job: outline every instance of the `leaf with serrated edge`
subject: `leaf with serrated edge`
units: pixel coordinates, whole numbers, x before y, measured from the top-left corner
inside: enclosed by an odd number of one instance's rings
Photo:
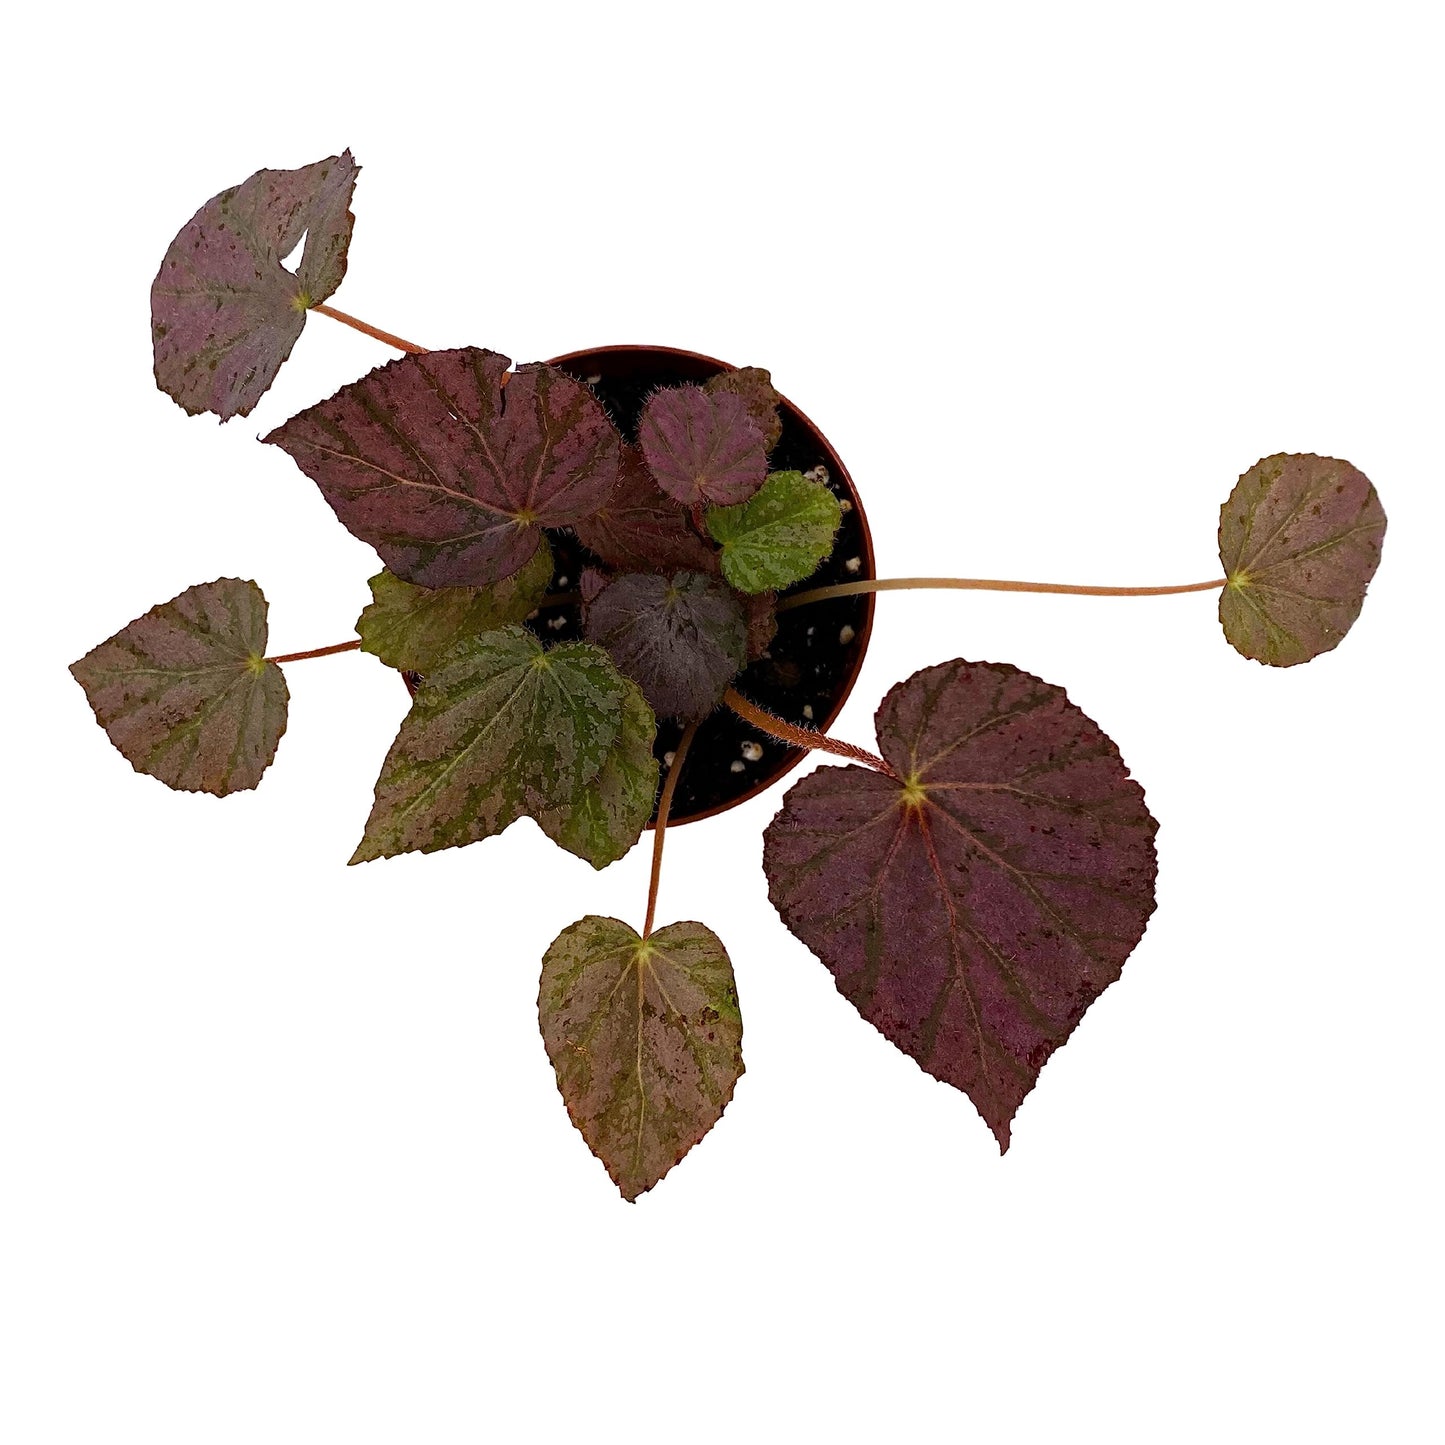
[[[415,586],[384,570],[369,580],[373,601],[364,609],[356,625],[363,651],[374,655],[398,670],[425,672],[451,647],[464,638],[522,621],[539,605],[551,582],[554,566],[550,549],[544,542],[520,571],[488,587],[431,589]]]
[[[263,170],[208,201],[173,239],[150,291],[156,384],[192,415],[210,410],[223,420],[250,412],[271,384],[303,330],[307,309],[329,298],[343,279],[354,219],[349,209],[358,169],[349,151],[296,170]],[[306,237],[299,269],[293,274],[281,262]]]
[[[312,479],[347,529],[376,548],[389,570],[404,580],[427,587],[490,585],[519,570],[536,554],[544,527],[570,527],[590,516],[610,498],[617,481],[620,437],[592,392],[564,372],[540,363],[519,367],[503,385],[509,359],[477,347],[407,356],[384,366],[277,428],[264,439],[285,449]]]
[[[659,717],[699,719],[713,710],[728,685],[746,663],[747,625],[741,601],[720,582],[696,573],[680,572],[670,578],[649,574],[625,574],[615,579],[588,605],[586,623],[586,637],[606,649],[622,672],[636,682]]]
[[[829,553],[842,516],[839,502],[823,483],[809,480],[797,471],[772,472],[756,495],[738,506],[709,508],[706,519],[709,532],[721,546],[721,569],[726,580],[740,592],[756,594],[779,589],[809,577]]]
[[[288,689],[279,665],[265,660],[268,604],[255,582],[225,578],[190,588],[138,618],[70,667],[112,742],[138,772],[150,774],[176,790],[207,792],[218,796],[255,787],[274,756],[287,722]]]
[[[539,1017],[543,1038],[571,1119],[629,1202],[652,1187],[708,1133],[722,1114],[744,1069],[741,1051],[742,1025],[732,967],[720,939],[700,922],[675,923],[654,932],[645,940],[620,920],[591,915],[563,930],[544,956],[539,997]]]
[[[574,530],[579,540],[609,566],[618,571],[669,572],[679,569],[716,573],[719,565],[718,552],[692,529],[679,503],[665,494],[656,483],[638,449],[624,445],[618,486],[609,501],[590,518],[578,523]]]
[[[880,751],[902,781],[861,767],[821,768],[793,787],[765,835],[764,863],[771,897],[786,924],[831,970],[839,989],[875,1027],[934,1076],[966,1092],[1005,1150],[1013,1117],[1050,1054],[1064,1043],[1094,999],[1118,977],[1154,909],[1156,824],[1112,741],[1057,688],[1011,666],[955,661],[922,670],[887,694],[876,717]]]
[[[1292,666],[1336,647],[1360,613],[1367,587],[1379,563],[1387,519],[1375,490],[1366,477],[1348,462],[1309,454],[1279,454],[1262,460],[1243,474],[1220,513],[1219,545],[1227,580],[1219,602],[1219,619],[1229,642],[1244,656],[1275,666]]]
[[[537,823],[555,843],[601,870],[622,857],[634,846],[651,817],[657,792],[659,768],[653,750],[657,727],[655,715],[636,685],[628,682],[622,709],[620,732],[599,772],[568,807],[538,813]]]
[[[692,384],[657,391],[646,401],[638,425],[638,444],[657,483],[668,496],[689,507],[705,502],[727,505],[743,502],[761,486],[767,473],[767,448],[743,398],[728,392],[709,392]]]
[[[766,450],[770,453],[781,438],[782,424],[779,409],[782,398],[772,385],[770,373],[763,368],[743,367],[713,376],[703,386],[709,392],[731,392],[741,397],[748,407],[750,417],[763,437]]]
[[[371,814],[352,864],[411,851],[429,852],[467,844],[501,831],[520,815],[575,805],[581,791],[601,770],[617,737],[626,685],[605,654],[587,643],[566,643],[547,650],[523,627],[511,626],[463,641],[437,663],[423,681],[381,768]]]

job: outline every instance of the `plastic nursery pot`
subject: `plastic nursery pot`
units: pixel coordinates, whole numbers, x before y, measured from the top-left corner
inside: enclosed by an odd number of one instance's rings
[[[875,598],[870,594],[811,604],[779,615],[777,632],[766,651],[744,671],[734,685],[746,697],[789,722],[826,730],[846,703],[867,652]],[[722,706],[699,726],[680,774],[668,826],[700,820],[734,807],[774,785],[807,755],[762,733]],[[592,386],[626,439],[633,442],[640,410],[649,393],[661,386],[702,381],[735,367],[698,353],[658,346],[616,346],[568,353],[549,362]],[[844,464],[826,438],[799,409],[785,399],[781,404],[782,434],[769,459],[771,470],[826,471],[828,484],[843,505],[843,519],[831,553],[813,575],[779,596],[839,581],[870,579],[876,576],[872,543],[862,502]],[[569,533],[548,533],[557,561],[553,590],[575,587],[581,569],[595,560]],[[539,621],[539,633],[549,641],[581,636],[580,607],[548,611]],[[683,728],[672,720],[660,720],[655,752],[661,761],[675,748]]]

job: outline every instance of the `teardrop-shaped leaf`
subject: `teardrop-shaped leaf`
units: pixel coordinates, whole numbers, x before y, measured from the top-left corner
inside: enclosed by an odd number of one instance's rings
[[[571,1119],[629,1202],[652,1187],[710,1131],[727,1105],[744,1068],[741,1051],[742,1025],[732,967],[720,939],[700,922],[675,923],[643,937],[619,920],[591,915],[568,927],[552,944],[544,957],[539,998],[540,1029]]]
[[[490,585],[520,570],[536,553],[544,527],[568,527],[590,516],[611,496],[617,480],[620,438],[601,405],[587,388],[565,373],[541,363],[519,367],[503,385],[509,359],[494,352],[471,347],[404,357],[378,369],[274,430],[265,440],[282,447],[315,482],[348,531],[374,546],[391,572],[404,580],[429,587]]]
[[[1243,474],[1220,513],[1219,545],[1227,580],[1219,602],[1220,621],[1228,640],[1243,655],[1278,667],[1302,663],[1337,646],[1359,614],[1368,584],[1378,567],[1387,520],[1375,490],[1366,477],[1348,462],[1309,454],[1279,454],[1262,460]]]
[[[657,792],[659,768],[653,749],[657,729],[656,718],[637,686],[627,681],[618,736],[597,775],[568,806],[538,813],[537,824],[560,846],[602,870],[633,848],[651,817]]]
[[[696,573],[680,572],[670,578],[649,574],[625,574],[613,580],[587,608],[586,637],[607,650],[622,673],[635,681],[658,716],[685,719],[702,718],[714,709],[728,685],[746,663],[747,623],[740,601],[722,583]]]
[[[147,612],[70,666],[113,744],[139,772],[150,774],[174,789],[220,795],[255,787],[274,756],[287,722],[288,690],[279,665],[265,660],[268,604],[255,582],[225,578],[192,587]]]
[[[762,593],[779,589],[809,577],[829,553],[842,516],[838,500],[826,486],[795,471],[772,472],[756,495],[738,506],[710,508],[707,514],[708,531],[722,547],[721,566],[725,580],[742,593]]]
[[[705,502],[727,505],[743,502],[761,486],[767,473],[767,448],[743,398],[729,392],[709,392],[698,386],[686,385],[657,391],[648,400],[639,419],[638,444],[657,483],[668,496],[689,507]]]
[[[713,376],[704,385],[704,389],[712,393],[729,392],[740,396],[748,407],[750,417],[763,437],[766,450],[770,453],[781,438],[782,425],[779,409],[782,398],[772,385],[770,373],[763,368],[743,367]]]
[[[354,220],[349,207],[359,168],[348,151],[296,170],[263,170],[208,201],[173,240],[151,289],[151,307],[156,384],[192,415],[209,410],[223,419],[248,414],[269,387],[303,329],[308,308],[329,298],[343,279]],[[306,235],[299,269],[294,274],[281,263]]]
[[[617,737],[626,685],[604,653],[586,643],[562,644],[545,652],[536,638],[522,627],[511,626],[463,641],[436,664],[423,681],[384,762],[376,787],[374,804],[352,864],[411,851],[429,852],[467,844],[501,831],[520,815],[576,805],[583,788],[600,772]]]
[[[578,539],[614,570],[629,572],[671,572],[679,569],[716,573],[719,563],[717,551],[693,530],[680,504],[661,491],[637,448],[623,446],[618,486],[610,499],[592,516],[574,527]]]
[[[544,542],[521,570],[488,587],[426,589],[404,581],[385,570],[369,580],[373,601],[364,609],[356,625],[363,651],[373,654],[389,666],[405,671],[425,672],[459,640],[524,620],[539,604],[548,590],[554,568],[550,549]]]
[[[1112,741],[1057,688],[1011,666],[955,661],[922,670],[889,692],[877,713],[878,746],[898,778],[855,766],[820,769],[793,786],[765,836],[764,865],[771,897],[788,927],[830,968],[839,989],[870,1022],[932,1075],[967,1092],[1005,1150],[1014,1114],[1052,1052],[1067,1039],[1092,1001],[1118,976],[1154,908],[1156,824]]]

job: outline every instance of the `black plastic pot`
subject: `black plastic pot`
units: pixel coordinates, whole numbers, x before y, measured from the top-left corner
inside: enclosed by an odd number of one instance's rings
[[[764,656],[751,664],[734,685],[740,693],[786,721],[827,730],[847,700],[862,664],[871,633],[874,597],[870,594],[813,604],[780,614],[777,633]],[[724,707],[701,723],[680,776],[669,820],[670,826],[706,818],[734,806],[773,786],[806,755],[757,730]],[[616,346],[564,354],[549,363],[588,383],[607,407],[623,435],[632,441],[644,399],[657,387],[705,380],[733,366],[696,353],[654,346]],[[811,577],[780,595],[841,581],[870,579],[876,576],[871,538],[861,500],[843,462],[817,427],[786,398],[781,408],[782,435],[770,462],[775,470],[826,468],[829,484],[845,508],[834,551]],[[550,535],[558,562],[553,587],[560,592],[574,587],[580,570],[595,560],[570,534]],[[543,638],[560,641],[581,635],[580,609],[573,607],[545,612],[536,625]],[[655,751],[664,762],[680,738],[681,725],[662,720]]]

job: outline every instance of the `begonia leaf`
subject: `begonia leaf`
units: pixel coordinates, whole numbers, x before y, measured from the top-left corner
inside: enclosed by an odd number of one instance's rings
[[[389,570],[406,581],[429,587],[490,585],[518,571],[535,555],[545,527],[569,527],[592,515],[613,494],[621,440],[601,405],[586,387],[562,371],[539,363],[520,367],[503,383],[509,361],[498,353],[470,347],[408,356],[375,370],[272,432],[265,440],[283,447],[314,481],[347,529],[376,548]]]
[[[546,651],[531,633],[515,624],[462,641],[426,674],[383,764],[363,837],[351,863],[413,851],[429,852],[467,844],[501,831],[519,816],[572,805],[603,766],[618,735],[626,684],[603,652],[587,643],[565,643]]]
[[[742,367],[713,376],[703,386],[709,392],[729,392],[739,395],[746,403],[751,418],[763,437],[766,450],[770,453],[781,438],[782,425],[779,409],[782,398],[772,385],[770,373],[763,368]]]
[[[717,551],[693,530],[680,504],[660,490],[638,449],[624,445],[617,488],[610,499],[591,517],[577,523],[574,529],[579,540],[608,565],[618,571],[633,572],[685,570],[716,573],[719,564]]]
[[[462,639],[524,620],[542,602],[553,576],[553,558],[545,541],[521,570],[488,587],[424,588],[404,581],[385,570],[369,580],[373,598],[356,623],[362,651],[374,654],[389,666],[405,671],[426,672],[447,650]]]
[[[150,291],[156,384],[192,415],[209,410],[224,419],[249,413],[271,384],[303,330],[308,308],[329,298],[343,279],[354,220],[349,207],[359,168],[348,151],[296,170],[264,170],[209,200],[173,239]],[[299,268],[292,273],[281,262],[306,237]]]
[[[721,546],[721,570],[727,581],[740,592],[754,594],[777,590],[809,577],[829,553],[842,516],[838,500],[826,486],[795,471],[773,472],[754,496],[738,506],[709,508],[706,519],[709,532]]]
[[[643,938],[620,920],[590,915],[561,932],[544,957],[539,995],[539,1017],[543,1039],[571,1120],[629,1202],[652,1187],[710,1131],[722,1114],[744,1069],[741,1051],[742,1025],[732,967],[720,939],[700,922],[674,923]]]
[[[747,623],[740,600],[720,582],[697,573],[680,572],[669,578],[652,574],[624,574],[614,579],[587,607],[586,637],[606,649],[622,672],[636,682],[659,717],[699,719],[713,710],[728,685],[746,663]]]
[[[747,635],[747,658],[749,662],[756,661],[766,654],[777,633],[778,623],[775,592],[766,592],[757,594],[743,594],[741,598],[745,612]]]
[[[955,661],[924,669],[890,691],[877,712],[879,749],[898,777],[855,766],[819,769],[794,786],[765,835],[764,863],[771,897],[787,925],[830,969],[840,990],[881,1032],[932,1075],[966,1092],[1005,1149],[1013,1116],[1051,1053],[1067,1039],[1090,1004],[1119,974],[1154,909],[1155,822],[1112,741],[1057,688],[1011,666]]]
[[[688,508],[706,502],[727,506],[744,501],[761,487],[767,473],[767,448],[743,398],[729,392],[710,392],[692,384],[656,391],[645,404],[638,425],[638,444],[660,489]]]
[[[255,787],[274,756],[287,722],[288,688],[279,665],[266,660],[267,604],[255,582],[225,578],[192,587],[144,614],[70,666],[113,744],[138,771],[155,777],[174,789],[220,795]]]
[[[622,706],[620,731],[599,772],[567,806],[538,813],[536,821],[555,843],[601,870],[623,856],[635,845],[652,814],[657,792],[659,766],[653,750],[657,727],[655,715],[636,685],[628,681]]]
[[[1319,456],[1280,454],[1263,459],[1243,474],[1220,513],[1219,544],[1227,581],[1220,598],[1219,617],[1228,640],[1244,656],[1276,666],[1292,666],[1336,647],[1360,613],[1367,587],[1378,566],[1387,521],[1376,491],[1367,478],[1348,462]]]

